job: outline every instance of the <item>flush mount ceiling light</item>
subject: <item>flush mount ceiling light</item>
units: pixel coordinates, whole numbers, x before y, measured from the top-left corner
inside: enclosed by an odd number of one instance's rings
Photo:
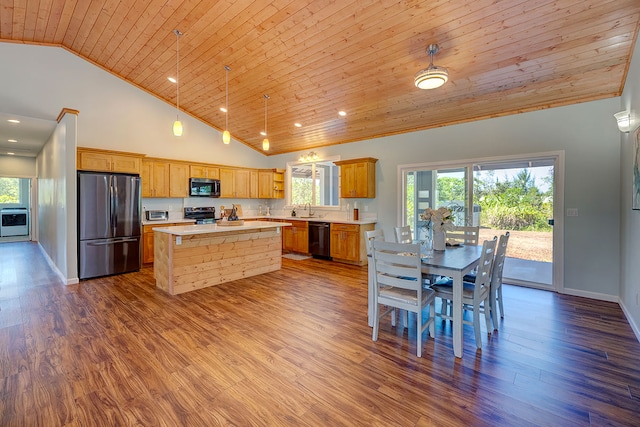
[[[448,81],[448,72],[447,68],[433,65],[433,57],[439,50],[439,46],[436,44],[430,44],[425,52],[430,56],[430,63],[428,67],[416,73],[414,80],[415,86],[421,89],[431,89],[438,88]]]
[[[631,128],[631,126],[630,113],[626,111],[622,111],[615,114],[614,115],[617,121],[617,125],[619,129],[621,132],[626,133],[630,132]]]
[[[312,151],[305,155],[301,155],[298,160],[301,162],[310,162],[319,160],[319,156],[314,152]]]
[[[183,135],[183,128],[182,124],[179,119],[179,38],[184,34],[177,29],[173,31],[176,35],[176,120],[173,125],[173,134],[178,137]]]
[[[265,108],[264,106],[265,116],[265,120],[264,133],[263,133],[265,137],[262,142],[262,147],[263,151],[268,151],[270,147],[270,143],[267,136],[267,100],[269,99],[269,95],[265,94],[264,95],[264,102]]]
[[[230,133],[228,129],[228,75],[230,70],[229,66],[225,65],[224,68],[226,72],[225,91],[226,91],[225,104],[225,128],[222,139],[224,144],[230,144]]]

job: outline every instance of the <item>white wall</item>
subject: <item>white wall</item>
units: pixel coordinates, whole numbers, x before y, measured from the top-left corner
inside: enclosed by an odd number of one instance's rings
[[[620,265],[621,276],[620,297],[621,304],[634,329],[636,335],[640,340],[640,264],[638,256],[640,252],[640,210],[632,210],[631,205],[633,174],[634,140],[639,137],[640,128],[634,132],[620,134],[620,154],[621,193],[620,216],[621,220]],[[635,49],[618,111],[630,111],[632,114],[634,126],[640,126],[640,43],[636,42]]]
[[[30,157],[12,156],[0,155],[0,176],[5,177],[31,178],[36,176],[36,165],[35,158]]]
[[[75,144],[77,121],[77,116],[73,114],[65,114],[37,157],[38,193],[37,213],[38,223],[38,242],[47,255],[62,280],[69,284],[78,282],[77,265],[76,196],[75,165]]]
[[[563,281],[566,292],[606,299],[615,299],[619,291],[619,271],[611,266],[619,264],[619,229],[620,179],[618,174],[620,150],[619,145],[619,133],[612,115],[619,109],[619,98],[604,100],[544,110],[348,144],[337,145],[314,150],[322,157],[339,155],[344,159],[362,157],[374,157],[379,159],[377,166],[377,200],[360,199],[358,204],[378,213],[378,224],[389,236],[398,222],[397,208],[399,187],[398,165],[515,155],[555,151],[565,151],[565,207],[579,209],[579,217],[564,217],[565,271]],[[271,167],[281,167],[288,161],[294,161],[301,153],[269,157]]]

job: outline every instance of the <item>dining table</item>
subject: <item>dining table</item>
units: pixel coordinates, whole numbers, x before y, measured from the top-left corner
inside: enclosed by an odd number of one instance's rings
[[[452,326],[453,332],[453,347],[455,357],[462,358],[463,352],[463,304],[462,300],[463,292],[463,277],[477,267],[482,253],[482,246],[474,245],[460,245],[456,246],[451,246],[442,251],[433,251],[429,257],[421,256],[422,272],[425,274],[439,276],[447,276],[453,278],[453,291],[452,312],[453,322]]]

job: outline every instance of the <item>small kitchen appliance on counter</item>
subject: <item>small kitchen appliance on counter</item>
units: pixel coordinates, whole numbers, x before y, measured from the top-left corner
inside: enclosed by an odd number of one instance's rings
[[[154,210],[149,210],[145,211],[145,217],[147,221],[164,221],[168,220],[169,216],[169,215],[168,211]]]
[[[185,207],[184,210],[184,219],[195,219],[197,224],[215,224],[215,207]]]

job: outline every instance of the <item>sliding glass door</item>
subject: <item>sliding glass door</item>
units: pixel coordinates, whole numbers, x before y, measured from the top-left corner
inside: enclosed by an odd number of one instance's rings
[[[554,253],[553,249],[554,233],[554,201],[557,170],[557,156],[542,156],[525,158],[513,158],[491,161],[485,160],[467,163],[439,165],[413,165],[401,168],[402,180],[402,204],[401,225],[410,225],[415,240],[422,239],[423,230],[420,215],[426,208],[453,207],[460,209],[455,218],[455,224],[480,226],[480,240],[490,239],[507,231],[511,233],[505,266],[504,279],[511,283],[544,288],[553,287]]]

